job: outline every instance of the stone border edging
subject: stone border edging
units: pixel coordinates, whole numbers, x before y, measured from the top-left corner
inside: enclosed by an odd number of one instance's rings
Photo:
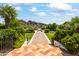
[[[36,30],[31,40],[28,44],[29,46],[33,40],[34,37],[37,31]]]
[[[44,32],[43,32],[46,38],[49,43],[50,45],[51,43],[51,42]]]

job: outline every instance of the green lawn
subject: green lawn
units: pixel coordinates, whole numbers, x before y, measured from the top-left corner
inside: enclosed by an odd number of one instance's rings
[[[34,33],[26,33],[25,36],[26,39],[27,37],[30,41]],[[51,40],[52,36],[53,38],[54,32],[48,32],[50,33],[46,33],[47,37]]]
[[[26,33],[25,36],[25,38],[31,40],[32,37],[34,33]]]
[[[54,34],[54,32],[48,32],[50,33],[46,33],[47,37],[51,40]]]

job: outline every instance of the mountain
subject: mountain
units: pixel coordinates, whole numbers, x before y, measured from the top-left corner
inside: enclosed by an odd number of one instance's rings
[[[21,20],[18,21],[23,25],[29,26],[30,28],[30,26],[36,28],[44,28],[46,24],[33,21],[30,20],[26,22],[27,21]]]

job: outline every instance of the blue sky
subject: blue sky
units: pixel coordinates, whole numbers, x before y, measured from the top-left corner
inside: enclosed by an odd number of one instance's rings
[[[38,22],[50,24],[48,23],[54,23],[54,22],[58,24],[61,24],[65,22],[66,21],[70,21],[72,17],[79,16],[79,3],[23,3],[25,4],[20,3],[17,3],[13,4],[9,4],[9,5],[14,7],[16,9],[17,13],[17,18],[27,21],[30,20]],[[3,20],[4,19],[0,18],[0,22],[3,22]]]

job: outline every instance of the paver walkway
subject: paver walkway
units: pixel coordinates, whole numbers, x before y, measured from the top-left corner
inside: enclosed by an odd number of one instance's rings
[[[36,31],[31,40],[29,44],[51,44],[51,43],[44,32],[42,31]]]
[[[59,48],[52,46],[46,44],[46,45],[41,44],[35,45],[31,44],[33,45],[29,45],[16,49],[12,50],[14,51],[9,52],[7,56],[62,56],[63,55],[61,50]]]
[[[60,48],[49,45],[50,43],[50,42],[44,33],[45,32],[38,31],[36,32],[35,33],[32,39],[28,45],[25,43],[23,44],[21,48],[15,49],[7,54],[7,56],[62,56],[63,55],[61,50],[60,49]]]

